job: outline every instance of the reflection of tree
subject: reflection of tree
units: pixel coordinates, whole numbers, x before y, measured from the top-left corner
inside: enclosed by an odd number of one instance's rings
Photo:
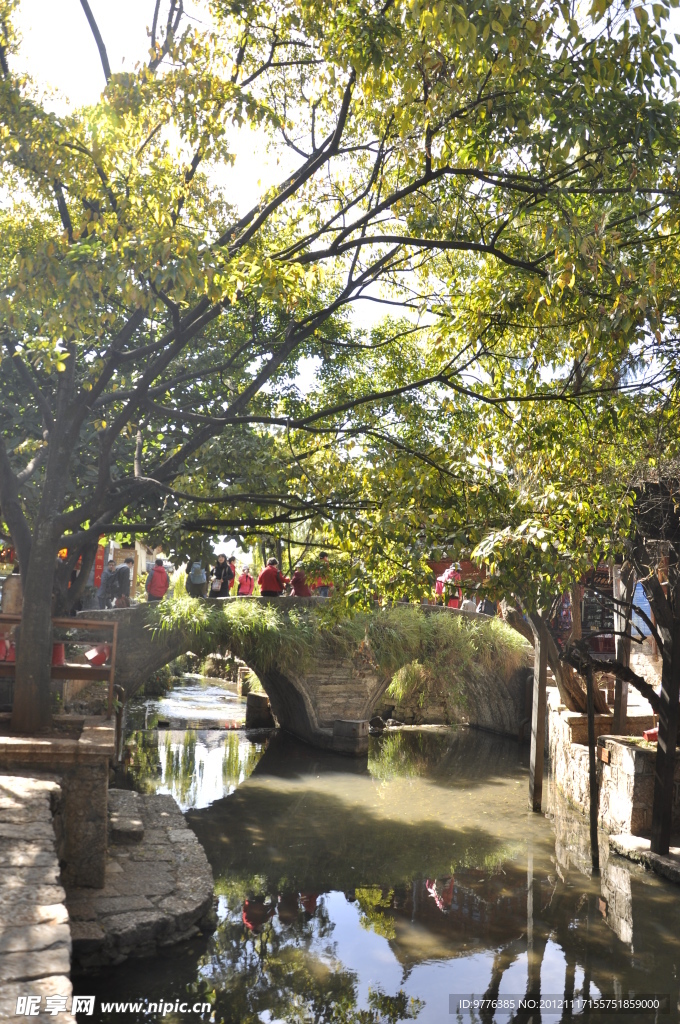
[[[198,980],[192,990],[192,999],[213,1001],[216,1022],[223,1024],[258,1024],[264,1015],[295,1024],[391,1024],[416,1018],[423,1004],[408,998],[402,991],[392,997],[378,991],[370,992],[368,1009],[357,1009],[356,975],[338,964],[333,943],[327,940],[333,928],[322,900],[312,918],[302,913],[284,925],[276,918],[268,922],[256,936],[244,926],[238,904],[231,906],[213,938],[214,950],[201,961]]]
[[[201,754],[201,740],[195,731],[191,730],[171,734],[149,730],[139,730],[131,733],[126,744],[126,775],[136,789],[143,792],[155,792],[162,786],[170,790],[180,804],[184,806],[191,805],[195,802],[202,781],[205,766]],[[226,794],[231,792],[251,775],[267,746],[244,741],[243,735],[235,731],[226,733],[222,745],[222,777]]]
[[[126,764],[126,774],[133,783],[134,787],[142,792],[155,792],[161,782],[162,772],[162,765],[158,743],[157,733],[135,730],[128,739],[125,758]]]
[[[184,734],[184,740],[180,743],[172,743],[168,735],[165,740],[165,763],[164,782],[181,805],[188,803],[187,797],[197,780],[196,771],[196,733],[192,730],[187,730]]]
[[[434,734],[394,732],[385,734],[376,742],[369,745],[368,770],[373,777],[385,782],[395,778],[415,778],[425,776],[431,773],[434,765],[451,747],[452,739],[450,733]]]
[[[224,757],[222,767],[222,776],[226,792],[230,792],[252,774],[265,749],[263,745],[250,743],[243,745],[237,732],[229,732],[226,737],[224,743]]]
[[[361,910],[360,923],[367,930],[371,930],[389,940],[395,938],[396,932],[393,919],[383,912],[390,907],[394,896],[394,889],[389,889],[385,895],[381,887],[374,886],[365,888],[356,888],[355,897]]]

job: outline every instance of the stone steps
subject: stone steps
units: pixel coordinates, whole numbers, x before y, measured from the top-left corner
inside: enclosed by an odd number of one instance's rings
[[[120,963],[129,957],[152,955],[165,947],[192,937],[201,929],[213,929],[213,877],[205,852],[170,795],[140,794],[129,791],[108,790],[112,842],[108,849],[104,889],[67,887],[67,905],[70,916],[74,963],[82,970]]]
[[[141,806],[142,802],[139,794],[135,791],[117,790],[110,790],[108,795],[109,811],[109,838],[112,843],[121,844],[131,844],[143,842],[144,834],[144,826]]]

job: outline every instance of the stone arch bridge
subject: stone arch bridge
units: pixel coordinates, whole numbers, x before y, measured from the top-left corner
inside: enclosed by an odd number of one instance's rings
[[[273,714],[282,729],[313,746],[353,754],[362,754],[368,749],[368,721],[392,678],[378,669],[361,644],[351,656],[323,657],[310,669],[297,671],[259,664],[256,656],[244,660],[258,676],[269,698]],[[115,680],[126,700],[133,696],[151,674],[188,651],[202,656],[213,652],[216,642],[198,641],[189,630],[179,627],[161,632],[153,630],[149,605],[143,604],[129,608],[85,613],[91,619],[117,620],[119,624]],[[455,718],[460,722],[515,738],[526,715],[526,674],[534,658],[527,648],[526,666],[504,675],[469,665],[462,679],[461,695]],[[324,599],[274,598],[282,608],[321,605]],[[268,602],[267,598],[229,598],[229,600]],[[435,609],[438,614],[467,614],[449,609]]]

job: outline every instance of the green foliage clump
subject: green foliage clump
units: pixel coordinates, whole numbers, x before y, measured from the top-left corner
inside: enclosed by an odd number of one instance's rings
[[[207,651],[225,647],[262,676],[275,667],[283,673],[304,674],[331,657],[363,657],[392,682],[388,692],[397,699],[437,683],[460,700],[459,687],[462,675],[473,665],[506,678],[526,660],[528,648],[525,639],[500,620],[454,615],[444,611],[427,613],[417,606],[402,606],[359,613],[339,620],[333,610],[287,606],[283,598],[279,604],[246,601],[208,602],[181,596],[157,606],[155,628],[166,631],[182,630],[192,648]]]
[[[386,694],[400,703],[414,696],[421,707],[437,696],[448,705],[453,715],[453,704],[465,704],[464,688],[461,684],[468,673],[479,669],[507,678],[526,662],[529,649],[523,637],[500,619],[479,618],[441,613],[422,615],[420,642],[416,657],[406,662],[405,649],[400,652],[404,660],[395,673]]]
[[[396,938],[396,930],[394,920],[390,915],[385,913],[391,906],[394,895],[394,890],[390,888],[385,895],[378,885],[355,889],[355,897],[361,911],[360,924],[366,931],[372,931],[391,941]]]
[[[149,676],[138,692],[139,695],[150,696],[162,696],[168,691],[173,689],[175,676],[170,665],[165,665],[158,669]]]

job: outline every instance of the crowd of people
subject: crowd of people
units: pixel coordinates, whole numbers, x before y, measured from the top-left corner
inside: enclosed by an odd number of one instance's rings
[[[186,590],[189,595],[195,597],[223,598],[232,596],[243,597],[254,595],[256,582],[260,589],[260,595],[266,597],[278,597],[286,595],[297,597],[310,597],[314,596],[328,598],[333,588],[333,583],[328,573],[328,553],[322,552],[320,556],[321,570],[309,584],[303,565],[296,565],[291,577],[283,576],[277,558],[271,556],[255,581],[250,564],[246,565],[237,576],[238,571],[236,557],[219,554],[214,566],[207,571],[199,561],[190,562],[186,571]]]
[[[132,589],[134,558],[128,557],[118,567],[111,558],[102,573],[98,596],[99,607],[103,609],[114,607],[129,607],[133,596]],[[162,558],[156,558],[154,565],[147,575],[145,586],[148,602],[159,602],[169,590],[170,580]]]
[[[212,599],[231,597],[248,597],[254,595],[257,585],[261,596],[273,598],[284,596],[329,598],[334,587],[329,571],[329,555],[322,551],[313,577],[310,581],[302,564],[296,565],[290,577],[283,575],[277,557],[270,557],[255,580],[251,565],[246,564],[239,569],[235,555],[218,554],[214,566],[207,568],[199,561],[190,561],[186,570],[186,591],[191,596]],[[497,605],[487,597],[478,598],[462,590],[460,567],[456,564],[448,569],[436,580],[435,601],[469,613],[474,612],[493,616],[497,614]],[[111,559],[102,573],[98,605],[102,608],[130,606],[134,558],[129,557],[117,567]],[[156,558],[155,563],[148,573],[145,585],[148,602],[159,602],[169,590],[170,580],[162,558]]]

